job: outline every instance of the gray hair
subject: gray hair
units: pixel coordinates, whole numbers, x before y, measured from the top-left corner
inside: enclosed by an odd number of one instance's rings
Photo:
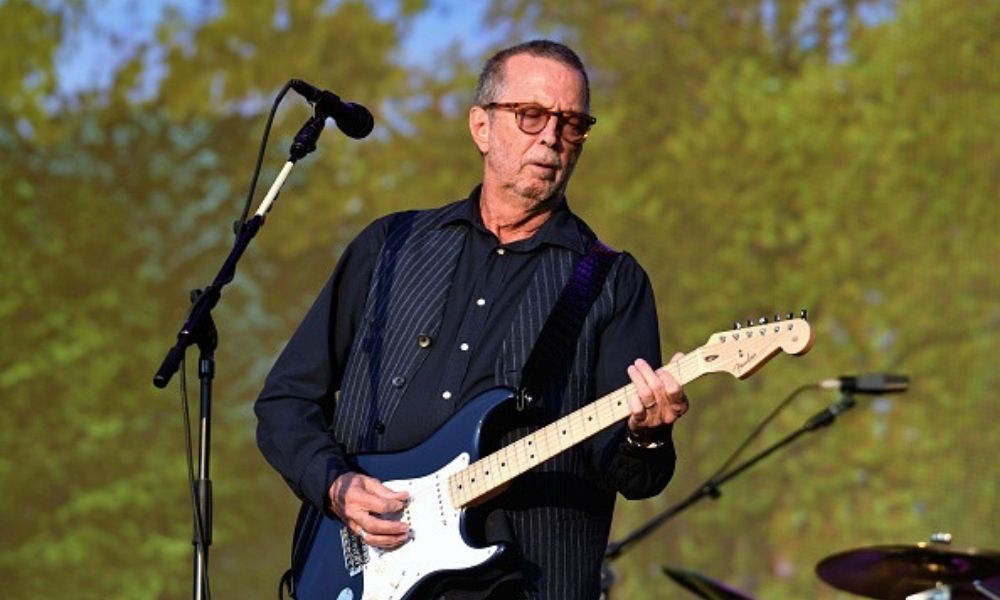
[[[523,54],[555,60],[579,72],[583,77],[585,92],[585,105],[589,111],[589,79],[584,66],[578,55],[570,48],[560,43],[548,40],[534,40],[507,48],[496,53],[486,62],[480,75],[474,97],[474,104],[479,107],[497,101],[501,94],[504,82],[504,67],[507,60],[512,56]]]

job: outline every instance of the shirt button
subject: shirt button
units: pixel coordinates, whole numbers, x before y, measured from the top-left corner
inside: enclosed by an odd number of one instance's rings
[[[391,385],[396,388],[400,388],[404,386],[405,382],[405,378],[401,376],[394,376],[390,381]]]
[[[451,392],[446,390],[442,394],[442,398],[446,400],[447,400],[451,399],[452,395],[452,393]]]
[[[505,254],[505,248],[497,248],[496,251],[497,254],[502,256],[503,255]]]
[[[417,336],[417,341],[418,345],[422,348],[426,348],[430,347],[432,342],[432,338],[425,333],[422,333]]]
[[[375,425],[375,430],[380,434],[384,433],[386,427],[384,423],[380,421],[378,421]]]
[[[461,343],[460,346],[459,345],[461,351],[466,352],[469,350],[469,344],[467,343]]]
[[[486,304],[486,300],[484,298],[480,298],[476,300],[476,304],[479,306],[483,306]]]

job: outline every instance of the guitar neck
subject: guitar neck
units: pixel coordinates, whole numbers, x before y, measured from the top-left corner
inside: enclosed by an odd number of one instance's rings
[[[629,384],[495,452],[484,457],[449,477],[449,490],[455,507],[464,507],[489,494],[519,475],[629,416],[629,402],[637,393],[633,385]],[[802,312],[802,318],[768,323],[764,318],[756,325],[713,334],[707,343],[677,361],[661,367],[660,371],[668,371],[682,386],[709,372],[726,372],[742,380],[750,376],[779,351],[795,354],[805,354],[813,343],[813,333]]]
[[[588,404],[580,409],[484,457],[451,476],[449,480],[449,487],[455,507],[461,507],[469,505],[534,467],[605,429],[629,416],[629,400],[637,395],[634,384],[629,384]],[[678,362],[668,364],[660,369],[668,371],[682,386],[704,374],[698,351],[687,355]]]

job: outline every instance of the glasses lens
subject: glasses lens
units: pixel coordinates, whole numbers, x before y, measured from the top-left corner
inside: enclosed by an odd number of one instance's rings
[[[566,117],[562,133],[563,138],[570,142],[578,142],[586,137],[589,130],[589,124],[583,118],[575,116]]]
[[[551,116],[557,115],[557,127],[563,139],[571,143],[578,143],[585,139],[593,121],[585,115],[581,115],[574,113],[554,113],[538,105],[531,105],[519,106],[515,104],[502,105],[498,103],[495,107],[514,111],[517,124],[523,133],[532,135],[540,132],[546,127]]]
[[[548,121],[549,115],[545,109],[537,106],[528,106],[517,109],[517,115],[519,119],[519,126],[523,132],[530,134],[534,134],[538,133],[544,129]]]

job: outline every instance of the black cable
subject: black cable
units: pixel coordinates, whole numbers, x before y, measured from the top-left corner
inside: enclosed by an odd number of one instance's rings
[[[754,440],[758,438],[763,431],[777,416],[781,412],[800,394],[809,389],[819,388],[819,384],[811,383],[800,386],[791,393],[768,415],[756,427],[742,443],[706,481],[699,489],[707,485],[711,485],[720,475],[724,474]]]
[[[258,154],[257,159],[242,214],[238,223],[234,224],[237,228],[247,220],[251,207],[256,187],[260,172],[269,134],[275,114],[280,103],[287,92],[290,88],[291,81],[288,81],[281,89],[275,99],[268,117]]]
[[[292,574],[292,570],[288,569],[280,578],[278,584],[278,600],[285,600],[285,591],[287,591],[291,597],[293,591]]]
[[[191,500],[193,517],[195,525],[197,538],[200,542],[204,552],[205,531],[203,517],[195,493],[195,479],[193,463],[193,448],[186,381],[186,359],[182,358],[179,371],[180,377],[179,381],[182,412],[183,416],[184,432],[189,489],[189,495]],[[210,600],[211,596],[208,570],[207,565],[207,556],[203,555],[200,561],[205,590],[205,600]]]

